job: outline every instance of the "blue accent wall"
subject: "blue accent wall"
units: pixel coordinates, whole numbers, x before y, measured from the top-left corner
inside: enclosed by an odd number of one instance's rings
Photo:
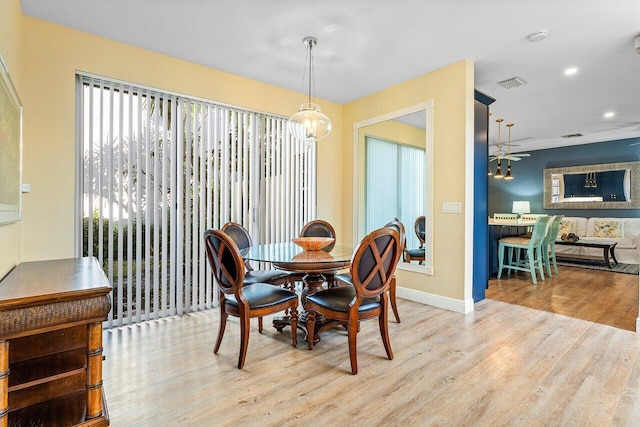
[[[526,157],[519,161],[512,163],[512,174],[515,178],[510,181],[489,177],[489,215],[499,212],[510,213],[512,208],[512,202],[516,200],[529,200],[532,213],[562,214],[566,216],[593,217],[640,217],[640,209],[559,209],[547,210],[543,209],[543,171],[547,168],[553,168],[610,163],[640,161],[640,145],[630,146],[630,144],[640,142],[640,138],[627,139],[533,151],[521,150],[531,154],[531,157]],[[495,173],[496,161],[489,163]],[[503,174],[506,165],[503,159]]]
[[[496,100],[478,91],[474,91],[474,102],[474,164],[474,222],[473,275],[472,296],[475,303],[484,299],[486,290],[489,271],[488,232],[487,218],[488,214],[488,188],[487,177],[488,157],[489,105]]]

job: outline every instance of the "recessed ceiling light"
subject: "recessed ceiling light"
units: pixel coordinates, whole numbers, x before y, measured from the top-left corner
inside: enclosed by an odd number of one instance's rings
[[[613,112],[606,112],[604,115],[605,118],[611,118],[615,116],[615,113]]]
[[[576,67],[572,67],[565,69],[564,74],[567,75],[567,76],[576,74],[578,70]]]

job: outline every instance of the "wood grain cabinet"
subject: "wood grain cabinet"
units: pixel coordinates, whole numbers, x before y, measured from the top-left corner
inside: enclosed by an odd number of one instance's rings
[[[21,263],[0,282],[0,426],[109,426],[109,421],[102,383],[102,324],[111,308],[110,292],[111,287],[95,257],[59,260]]]

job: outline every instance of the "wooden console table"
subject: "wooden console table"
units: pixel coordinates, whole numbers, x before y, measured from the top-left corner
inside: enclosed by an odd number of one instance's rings
[[[102,383],[102,325],[111,307],[110,293],[111,287],[95,257],[59,260],[20,263],[0,283],[0,426],[109,426],[109,421]]]

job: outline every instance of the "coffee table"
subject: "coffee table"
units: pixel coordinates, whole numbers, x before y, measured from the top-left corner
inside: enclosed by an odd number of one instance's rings
[[[609,269],[612,269],[610,258],[617,264],[619,263],[615,257],[615,248],[618,242],[599,242],[584,240],[579,240],[575,242],[559,240],[554,243],[557,245],[573,246],[580,247],[603,249],[603,257]],[[560,257],[568,258],[587,259],[594,259],[598,260],[600,258],[570,254],[561,254]]]

